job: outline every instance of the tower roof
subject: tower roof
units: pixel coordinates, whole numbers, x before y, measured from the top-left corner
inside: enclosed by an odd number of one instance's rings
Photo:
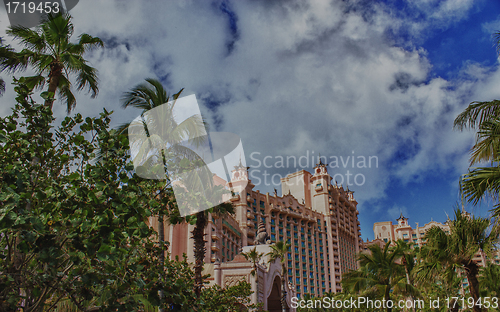
[[[404,217],[401,211],[400,217],[397,219],[395,220],[406,220],[409,218]]]

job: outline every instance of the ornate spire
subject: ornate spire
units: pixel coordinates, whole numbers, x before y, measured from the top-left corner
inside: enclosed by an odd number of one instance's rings
[[[320,167],[324,167],[327,165],[323,163],[322,160],[320,153],[318,157],[319,162],[316,164],[315,168]]]
[[[403,216],[402,211],[401,210],[400,217],[397,219],[395,220],[405,220],[408,219]]]
[[[245,166],[243,166],[241,159],[241,153],[239,159],[239,164],[236,166],[233,167],[237,170],[241,168],[245,168]],[[246,168],[249,169],[249,167]]]

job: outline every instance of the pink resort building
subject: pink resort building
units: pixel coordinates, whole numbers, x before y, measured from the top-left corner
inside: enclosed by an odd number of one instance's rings
[[[205,269],[204,273],[211,275],[210,282],[224,287],[245,280],[251,283],[254,293],[252,301],[263,305],[263,310],[274,311],[281,311],[280,299],[284,296],[281,292],[282,279],[285,279],[287,311],[295,311],[291,307],[291,297],[319,296],[330,292],[335,293],[341,291],[341,277],[343,273],[358,268],[357,255],[361,250],[362,242],[358,218],[357,203],[353,196],[353,192],[333,183],[327,171],[327,166],[320,161],[315,167],[313,173],[303,170],[288,175],[281,179],[281,197],[275,189],[274,194],[265,193],[252,189],[256,186],[249,180],[248,167],[236,166],[232,172],[231,180],[227,185],[235,192],[230,199],[235,207],[235,214],[222,216],[209,215],[209,221],[205,231],[206,246]],[[172,257],[186,255],[189,261],[194,262],[193,241],[190,237],[194,226],[187,224],[173,225],[165,224],[165,239],[170,242],[170,252]],[[257,266],[257,274],[251,275],[253,264],[247,260],[240,254],[256,248],[259,253],[267,254],[270,250],[270,245],[279,241],[291,243],[291,248],[285,259],[286,276],[282,276],[280,261],[269,263],[267,256],[263,256]],[[156,218],[150,218],[150,224],[157,229],[158,223]]]

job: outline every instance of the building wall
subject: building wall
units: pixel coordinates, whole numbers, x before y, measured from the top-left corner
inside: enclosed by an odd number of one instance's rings
[[[320,296],[326,292],[341,292],[340,278],[343,273],[357,268],[357,254],[360,250],[361,236],[358,218],[357,203],[353,196],[353,192],[331,183],[332,177],[328,174],[326,165],[320,163],[314,169],[313,174],[303,170],[289,175],[281,180],[283,195],[264,193],[253,189],[255,187],[248,178],[248,167],[238,166],[232,172],[231,182],[226,186],[231,189],[234,195],[230,198],[235,208],[235,214],[222,216],[209,215],[206,231],[207,250],[205,263],[225,263],[233,260],[243,247],[254,245],[259,222],[263,220],[271,242],[286,241],[291,244],[291,251],[286,258],[287,277],[299,297],[305,294]],[[168,238],[173,256],[183,252],[187,253],[189,261],[193,261],[192,240],[188,239],[194,226],[185,224],[179,229],[175,226],[166,225],[166,232],[174,233]]]

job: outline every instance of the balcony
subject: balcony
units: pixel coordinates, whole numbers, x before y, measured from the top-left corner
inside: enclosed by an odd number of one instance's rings
[[[246,216],[247,216],[248,219],[252,219],[253,218],[253,214],[251,212],[247,212]]]
[[[219,240],[220,238],[218,235],[214,234],[211,235],[212,240]]]
[[[231,196],[230,200],[231,202],[235,202],[240,200],[240,195],[238,194],[234,194],[236,195]]]
[[[215,251],[219,251],[219,249],[216,245],[212,245],[211,248],[211,250]]]
[[[318,185],[315,187],[315,191],[318,192],[319,192],[323,190],[323,186],[322,185]]]
[[[247,195],[247,200],[248,202],[252,202],[252,199],[250,195]]]

